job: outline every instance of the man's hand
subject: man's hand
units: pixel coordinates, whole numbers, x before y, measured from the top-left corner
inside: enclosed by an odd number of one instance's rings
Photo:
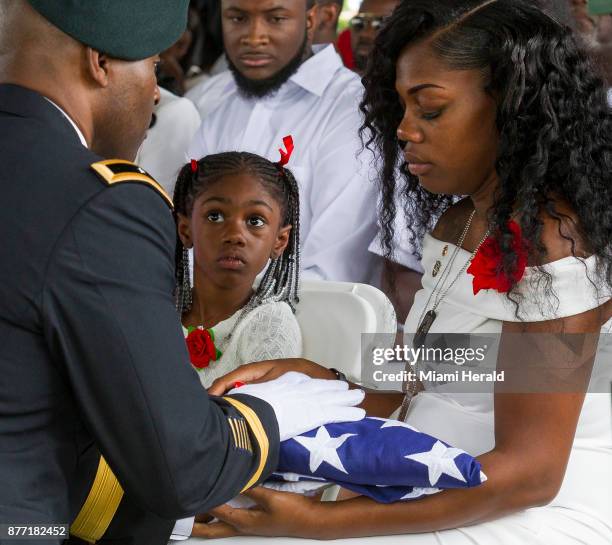
[[[266,382],[276,379],[290,371],[295,371],[306,375],[312,378],[334,380],[336,377],[334,373],[328,369],[322,366],[308,360],[299,358],[259,362],[243,365],[234,371],[214,381],[208,391],[210,395],[220,396],[224,394],[235,387],[235,382],[241,382],[247,384],[254,384]]]
[[[355,407],[363,401],[365,393],[359,389],[349,390],[347,382],[334,380],[313,379],[301,373],[289,372],[272,381],[258,384],[248,384],[230,391],[228,395],[243,394],[259,398],[268,403],[274,411],[279,427],[280,442],[286,440],[323,425],[332,423],[357,421],[365,418],[365,410]]]

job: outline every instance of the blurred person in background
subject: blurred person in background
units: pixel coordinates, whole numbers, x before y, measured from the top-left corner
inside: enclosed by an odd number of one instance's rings
[[[185,93],[185,72],[181,63],[187,54],[191,46],[193,39],[193,32],[188,26],[178,40],[169,48],[160,54],[160,63],[157,75],[158,85],[176,95],[181,96]]]
[[[336,43],[338,26],[340,16],[343,6],[343,0],[316,0],[316,19],[315,30],[313,38],[313,44],[321,44]]]
[[[136,162],[157,180],[169,195],[173,194],[177,175],[185,160],[185,155],[193,137],[201,122],[199,113],[192,102],[187,98],[178,96],[160,86],[159,91],[160,95],[155,107],[152,120],[147,135],[138,152]]]
[[[221,22],[221,0],[192,0],[191,5],[190,16],[193,20],[194,38],[190,49],[181,63],[186,74],[185,87],[187,91],[199,83],[223,72],[228,69],[226,58],[224,52]]]
[[[367,63],[369,57],[374,45],[374,41],[386,17],[390,16],[393,11],[399,2],[399,0],[364,0],[361,4],[359,12],[350,20],[351,45],[354,61],[354,70],[361,75],[364,73]]]
[[[224,50],[221,17],[221,0],[198,0],[192,3],[196,6],[199,31],[191,52],[188,56],[189,61],[187,70],[188,78],[185,83],[186,90],[185,97],[192,101],[198,108],[201,118],[214,109],[222,100],[224,91],[222,81],[223,80],[213,77],[228,71],[227,59]],[[202,96],[201,91],[204,87],[206,91],[206,100],[198,105],[198,99]]]
[[[601,0],[597,2],[587,2],[587,0],[569,0],[576,22],[576,26],[586,46],[593,56],[608,86],[612,87],[612,1]],[[612,99],[612,92],[609,97]]]

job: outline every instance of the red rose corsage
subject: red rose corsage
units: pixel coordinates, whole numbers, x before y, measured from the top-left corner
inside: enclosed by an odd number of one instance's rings
[[[222,355],[221,351],[217,349],[214,343],[214,331],[211,329],[204,329],[193,327],[188,327],[188,334],[186,338],[186,342],[189,353],[191,363],[196,369],[200,370],[208,367],[211,361],[217,361]]]
[[[528,247],[523,239],[520,226],[515,221],[510,221],[508,227],[513,236],[512,248],[517,256],[516,266],[509,277],[502,269],[502,253],[498,241],[492,237],[488,237],[483,243],[474,257],[466,272],[474,276],[473,283],[473,291],[475,296],[481,289],[494,289],[501,293],[507,293],[513,283],[517,283],[523,278],[528,260]]]

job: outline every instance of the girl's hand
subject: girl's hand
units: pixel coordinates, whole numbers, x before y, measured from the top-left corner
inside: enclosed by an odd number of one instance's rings
[[[335,380],[336,376],[333,372],[322,366],[308,360],[300,358],[288,359],[265,361],[243,365],[234,371],[214,381],[208,391],[210,395],[220,396],[224,394],[235,387],[235,382],[241,382],[247,384],[252,384],[266,382],[277,378],[290,371],[294,371],[302,373],[313,378]]]
[[[321,533],[321,526],[317,522],[317,513],[320,503],[317,499],[313,499],[297,494],[275,491],[260,486],[243,493],[259,504],[251,509],[238,509],[223,505],[209,512],[218,518],[220,522],[209,524],[195,523],[192,533],[192,537],[219,538],[243,535],[299,537],[317,539],[325,538]]]

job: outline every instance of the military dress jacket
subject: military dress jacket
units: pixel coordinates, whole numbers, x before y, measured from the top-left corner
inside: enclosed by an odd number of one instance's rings
[[[34,91],[4,83],[0,87],[0,192],[3,202],[0,229],[0,524],[77,524],[88,541],[153,545],[166,542],[176,519],[204,512],[263,480],[274,469],[278,456],[278,425],[270,405],[250,396],[208,397],[191,367],[173,298],[176,233],[170,204],[146,174],[125,161],[106,161],[83,146],[73,126],[56,106]],[[62,543],[60,537],[31,543]],[[95,487],[103,482],[106,497]]]

